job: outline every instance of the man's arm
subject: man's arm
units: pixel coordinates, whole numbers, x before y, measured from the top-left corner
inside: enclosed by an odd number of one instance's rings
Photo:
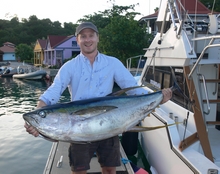
[[[40,108],[47,105],[46,104],[44,101],[40,100],[39,100],[37,104],[37,108]]]

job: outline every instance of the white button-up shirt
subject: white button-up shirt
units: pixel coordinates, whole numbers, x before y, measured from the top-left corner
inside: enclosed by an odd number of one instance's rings
[[[77,56],[71,60],[65,63],[59,70],[56,76],[52,85],[40,96],[40,100],[42,100],[48,105],[54,104],[58,102],[64,90],[68,87],[70,92],[72,101],[86,99],[96,97],[102,97],[112,93],[114,84],[115,81],[121,89],[134,86],[137,86],[137,82],[129,71],[125,67],[121,62],[121,61],[116,58],[99,53],[95,59],[93,65],[91,65],[89,59],[81,53]],[[126,92],[126,93],[130,95],[135,94],[147,93],[147,91],[141,88],[139,88]]]

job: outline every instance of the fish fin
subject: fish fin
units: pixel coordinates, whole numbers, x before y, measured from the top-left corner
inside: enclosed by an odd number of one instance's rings
[[[78,110],[70,114],[75,115],[77,115],[87,118],[94,116],[110,111],[110,110],[118,108],[119,107],[113,106],[93,106],[95,107],[91,107],[84,109]]]
[[[130,90],[132,90],[138,88],[142,88],[146,86],[133,86],[135,87],[130,87],[122,89],[118,91],[108,94],[107,96],[119,96]]]
[[[128,132],[138,132],[149,131],[158,129],[163,128],[170,126],[175,125],[182,123],[183,122],[175,122],[177,123],[167,124],[169,125],[158,126],[148,127],[136,126],[130,129]]]

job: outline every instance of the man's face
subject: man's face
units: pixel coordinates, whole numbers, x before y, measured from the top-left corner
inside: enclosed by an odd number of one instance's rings
[[[99,38],[97,34],[94,30],[90,29],[83,29],[78,35],[76,39],[78,44],[80,47],[82,53],[85,54],[91,54],[97,51],[97,45],[99,41]]]

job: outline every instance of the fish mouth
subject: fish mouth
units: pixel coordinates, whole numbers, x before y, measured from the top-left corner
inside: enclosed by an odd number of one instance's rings
[[[30,125],[32,125],[31,122],[31,120],[35,122],[37,124],[39,124],[38,120],[34,117],[30,115],[26,114],[23,114],[23,118],[26,122],[27,123]]]
[[[29,118],[30,118],[32,117],[28,114],[27,113],[23,114],[23,119],[28,122]]]

